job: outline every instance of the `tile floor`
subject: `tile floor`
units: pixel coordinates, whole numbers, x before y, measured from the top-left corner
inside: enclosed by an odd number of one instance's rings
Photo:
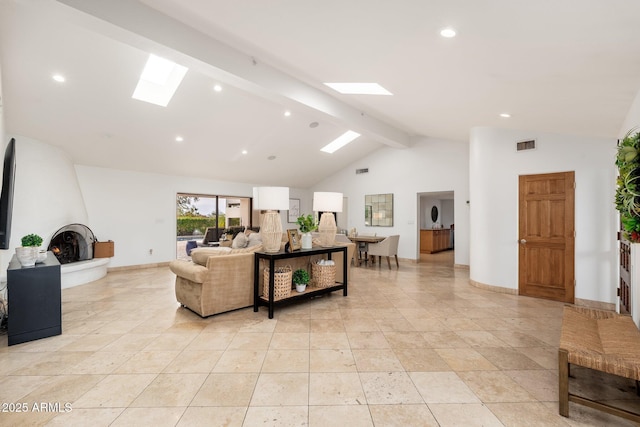
[[[468,285],[468,270],[453,267],[452,252],[424,257],[420,264],[401,263],[400,270],[374,267],[353,268],[348,298],[339,293],[279,309],[270,321],[264,308],[255,314],[251,308],[203,319],[176,304],[173,292],[173,276],[167,267],[110,273],[102,280],[63,291],[63,335],[7,347],[6,335],[0,337],[0,425],[95,426],[334,426],[338,424],[356,426],[629,426],[631,422],[571,403],[569,419],[557,415],[557,357],[562,304],[480,290]],[[580,382],[572,382],[571,387],[639,412],[640,401],[631,382],[573,369]]]

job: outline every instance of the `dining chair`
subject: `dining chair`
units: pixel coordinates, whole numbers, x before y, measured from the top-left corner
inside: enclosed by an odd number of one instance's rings
[[[358,248],[357,246],[358,254],[358,265],[360,265],[360,263],[364,261],[366,266],[366,264],[368,261],[368,247],[369,243],[365,242],[358,242]],[[358,236],[367,237],[371,236],[372,237],[376,235],[375,233],[358,233]],[[365,256],[363,258],[363,254],[364,252]]]
[[[368,255],[373,257],[378,256],[378,264],[381,265],[381,257],[386,256],[389,269],[391,269],[390,259],[391,255],[395,257],[397,268],[399,268],[399,264],[397,254],[399,239],[399,235],[391,235],[386,238],[378,243],[373,244],[369,244],[368,251]]]

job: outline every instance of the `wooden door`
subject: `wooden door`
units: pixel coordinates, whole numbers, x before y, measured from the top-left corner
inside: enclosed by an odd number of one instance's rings
[[[574,266],[575,241],[574,212],[575,172],[563,172],[546,174],[519,176],[519,295],[550,299],[570,303],[574,302],[575,273]]]

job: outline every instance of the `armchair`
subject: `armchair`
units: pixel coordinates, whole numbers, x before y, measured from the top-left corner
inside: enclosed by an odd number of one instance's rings
[[[382,256],[386,256],[389,269],[391,269],[390,260],[390,256],[394,256],[396,263],[398,269],[399,267],[397,252],[399,240],[399,235],[393,235],[386,238],[378,243],[368,245],[368,255],[373,257],[374,256],[378,256],[378,262],[380,266]]]

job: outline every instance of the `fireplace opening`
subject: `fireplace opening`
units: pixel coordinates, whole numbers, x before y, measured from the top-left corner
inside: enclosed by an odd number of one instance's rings
[[[96,239],[94,234],[87,226],[80,224],[70,224],[61,228],[55,232],[47,249],[53,252],[60,264],[67,264],[80,261],[93,259],[93,250]]]

